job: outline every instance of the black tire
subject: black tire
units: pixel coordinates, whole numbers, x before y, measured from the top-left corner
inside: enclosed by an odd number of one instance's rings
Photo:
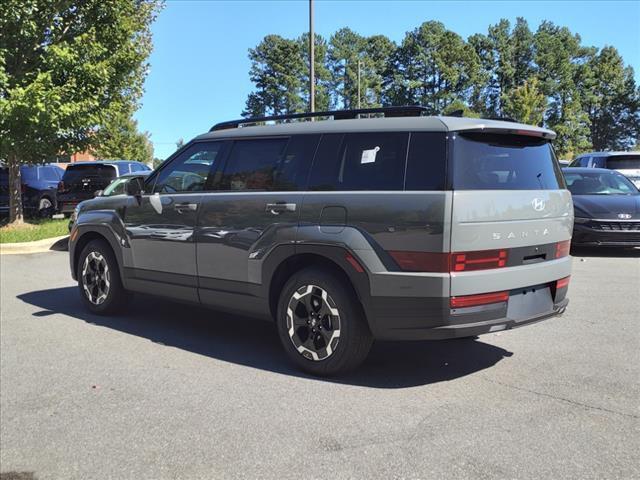
[[[351,285],[339,276],[327,270],[312,267],[300,271],[293,275],[285,285],[280,295],[276,322],[281,341],[288,356],[299,368],[308,373],[319,376],[328,376],[345,373],[358,367],[366,358],[373,342],[373,338],[367,323],[361,306]],[[298,306],[308,300],[315,303],[324,298],[323,304],[317,312],[312,312],[314,319],[304,322],[303,318],[311,318],[307,310],[308,306]],[[301,339],[305,338],[305,333],[316,337],[319,343],[314,343],[314,339],[307,337],[308,345],[319,346],[324,348],[307,348]],[[337,308],[338,315],[323,314],[325,307],[331,313],[335,313]],[[317,329],[315,334],[311,333],[311,320]],[[290,308],[297,312],[290,316],[288,312]],[[329,337],[330,349],[327,349],[327,337]],[[314,349],[317,358],[312,358]],[[322,291],[326,292],[326,298],[322,296]],[[294,294],[298,295],[299,299],[294,298]],[[302,353],[299,348],[305,349]],[[322,324],[326,327],[323,331]]]
[[[77,274],[79,293],[86,308],[94,314],[105,315],[116,313],[125,307],[129,299],[129,294],[123,287],[119,272],[117,260],[109,244],[104,240],[92,240],[85,246],[80,255],[77,267]],[[102,264],[103,260],[106,267],[105,271],[107,277],[106,282],[100,283],[100,287],[94,288],[99,282],[92,282],[90,278],[91,264]],[[104,299],[99,293],[105,290]],[[85,263],[90,255],[92,256],[87,265]],[[104,287],[108,282],[108,288]]]
[[[38,208],[37,213],[38,217],[43,218],[51,218],[54,213],[54,208],[52,200],[45,196],[41,197],[38,203]]]

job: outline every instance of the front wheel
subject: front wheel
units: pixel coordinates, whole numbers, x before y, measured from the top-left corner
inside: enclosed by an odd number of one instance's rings
[[[93,313],[103,315],[114,313],[125,306],[129,297],[122,284],[115,255],[106,241],[102,240],[93,240],[87,244],[80,254],[77,276],[80,294],[86,307]]]
[[[38,206],[38,216],[42,218],[50,218],[53,214],[53,209],[54,211],[53,205],[50,199],[46,197],[42,197],[39,201]]]
[[[309,268],[295,274],[287,283],[281,292],[278,308],[277,325],[281,341],[290,359],[301,369],[314,375],[327,376],[342,373],[354,369],[364,361],[371,347],[373,339],[358,301],[352,287],[339,276],[319,268]]]

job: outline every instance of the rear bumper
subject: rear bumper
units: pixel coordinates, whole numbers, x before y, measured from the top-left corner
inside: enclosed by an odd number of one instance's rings
[[[576,224],[573,231],[572,246],[608,246],[633,247],[640,246],[640,230],[618,231],[603,231],[590,228],[591,227]]]
[[[367,311],[374,337],[381,340],[425,340],[448,339],[473,336],[516,328],[561,315],[568,305],[567,286],[555,292],[555,281],[544,284],[510,290],[509,301],[486,305],[456,309],[449,308],[449,298],[419,298],[385,297],[373,298]]]

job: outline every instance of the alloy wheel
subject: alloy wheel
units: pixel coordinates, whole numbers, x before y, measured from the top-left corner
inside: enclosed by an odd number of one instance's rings
[[[334,353],[340,337],[340,315],[335,303],[327,291],[317,285],[304,285],[294,292],[290,299],[287,309],[287,326],[289,337],[297,351],[308,360],[319,361],[323,360]]]
[[[89,301],[95,305],[101,305],[107,299],[110,289],[110,271],[105,257],[99,252],[90,252],[85,259],[82,270],[82,285],[85,293]]]

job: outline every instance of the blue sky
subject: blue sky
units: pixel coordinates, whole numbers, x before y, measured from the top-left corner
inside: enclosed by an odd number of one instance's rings
[[[308,29],[308,0],[272,1],[187,1],[169,0],[153,27],[154,50],[150,59],[151,69],[146,81],[142,107],[136,114],[140,130],[150,132],[157,158],[165,158],[175,150],[175,141],[180,138],[187,140],[207,130],[216,122],[239,117],[252,86],[248,78],[249,64],[246,51],[258,44],[265,35],[273,33],[292,38],[296,37]],[[401,41],[405,33],[427,20],[438,20],[465,38],[474,33],[486,33],[488,26],[506,18],[513,22],[518,15],[526,18],[532,31],[545,19],[564,26],[581,35],[584,44],[600,47],[613,44],[620,51],[626,63],[634,66],[636,81],[640,81],[640,1],[545,1],[533,2],[501,1],[343,1],[315,0],[315,31],[327,38],[339,28],[347,26],[363,35],[383,34],[397,42]]]

